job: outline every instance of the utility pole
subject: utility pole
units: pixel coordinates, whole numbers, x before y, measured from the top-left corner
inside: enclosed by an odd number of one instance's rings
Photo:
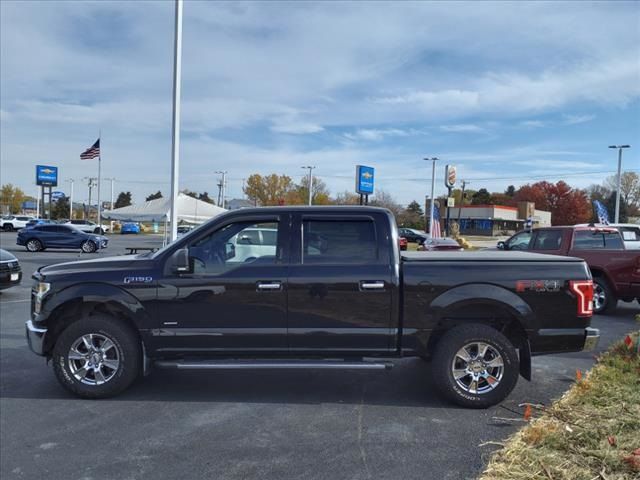
[[[91,219],[90,218],[90,212],[92,204],[91,202],[92,198],[92,188],[97,185],[95,183],[96,178],[94,177],[83,177],[85,178],[83,179],[88,181],[88,193],[89,191],[88,207],[87,218]]]
[[[458,225],[460,224],[461,212],[462,207],[464,206],[465,198],[465,189],[467,184],[472,183],[465,180],[463,180],[462,183],[461,199],[459,207],[457,221]]]
[[[316,168],[315,166],[303,166],[302,169],[309,169],[308,190],[309,191],[308,198],[308,205],[311,206],[312,204],[312,189],[313,177],[312,170]]]
[[[430,158],[424,158],[425,161],[432,161],[432,171],[431,188],[430,211],[429,235],[432,239],[433,236],[433,223],[435,203],[434,193],[435,187],[435,163],[440,159],[436,157]]]
[[[219,174],[223,175],[222,176],[220,183],[218,184],[219,188],[219,199],[218,204],[223,208],[225,208],[226,185],[226,176],[228,172],[226,171],[217,171],[214,173]]]
[[[611,145],[607,148],[618,149],[618,156],[617,179],[616,193],[615,214],[615,218],[614,223],[619,223],[620,198],[621,192],[620,193],[621,185],[621,175],[622,153],[622,149],[630,148],[630,145]]]

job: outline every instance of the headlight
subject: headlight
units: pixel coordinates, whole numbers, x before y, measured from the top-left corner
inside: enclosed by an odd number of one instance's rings
[[[51,284],[50,283],[42,282],[38,282],[36,285],[35,290],[36,296],[41,299],[50,289],[51,288]]]
[[[35,314],[39,314],[41,310],[42,302],[43,298],[50,289],[51,286],[50,283],[42,282],[38,282],[34,288],[35,298],[34,306],[33,306]]]

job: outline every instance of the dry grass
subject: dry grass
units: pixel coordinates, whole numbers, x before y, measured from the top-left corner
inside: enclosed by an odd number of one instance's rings
[[[509,439],[505,446],[494,454],[480,480],[640,480],[640,358],[636,349],[619,342],[603,355],[588,375],[582,377],[563,397],[548,408],[535,410],[535,419]],[[632,334],[637,346],[640,331]]]

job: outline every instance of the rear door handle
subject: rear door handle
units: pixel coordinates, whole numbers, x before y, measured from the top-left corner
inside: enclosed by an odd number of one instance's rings
[[[385,288],[385,282],[383,281],[360,281],[360,289],[363,290],[384,290]]]
[[[257,290],[260,291],[278,291],[282,290],[282,282],[278,281],[266,281],[262,282],[257,282]]]

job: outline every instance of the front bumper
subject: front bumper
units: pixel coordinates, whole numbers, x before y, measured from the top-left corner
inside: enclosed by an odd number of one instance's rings
[[[34,326],[31,320],[26,322],[26,334],[27,340],[29,347],[32,351],[38,355],[43,356],[45,355],[44,348],[44,343],[47,330],[46,328],[39,328]]]
[[[583,351],[592,351],[596,349],[598,345],[600,338],[600,334],[599,329],[592,328],[588,326],[585,330],[585,339],[584,344]]]

